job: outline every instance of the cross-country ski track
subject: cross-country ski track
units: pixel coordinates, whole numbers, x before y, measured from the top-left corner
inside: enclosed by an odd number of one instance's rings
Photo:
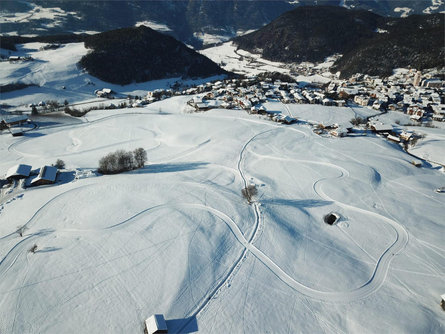
[[[26,189],[21,199],[5,205],[0,217],[9,227],[0,229],[0,281],[9,279],[13,271],[20,272],[19,281],[0,288],[0,303],[14,299],[15,314],[19,312],[22,301],[28,295],[23,291],[39,286],[40,280],[29,280],[33,256],[46,257],[45,248],[36,254],[28,252],[33,244],[41,245],[55,237],[70,240],[87,239],[88,246],[96,252],[98,259],[89,267],[70,268],[43,280],[49,282],[86,274],[91,268],[112,266],[112,272],[65,298],[60,306],[66,307],[94,291],[98,291],[114,280],[125,289],[126,298],[139,303],[138,312],[145,309],[123,275],[131,270],[114,268],[111,263],[139,251],[125,251],[125,243],[118,247],[124,252],[110,257],[108,248],[94,240],[95,236],[110,236],[150,230],[172,212],[178,212],[179,218],[208,217],[159,241],[144,246],[153,249],[149,258],[136,260],[129,268],[147,267],[175,243],[188,242],[188,252],[192,244],[202,243],[201,229],[212,230],[215,225],[230,236],[225,241],[233,250],[223,262],[220,258],[227,246],[216,243],[213,248],[202,248],[202,257],[207,252],[210,260],[198,274],[188,267],[175,299],[192,298],[181,314],[185,320],[172,326],[178,332],[186,332],[192,321],[206,317],[214,305],[228,294],[244,269],[244,265],[253,259],[305,302],[303,306],[318,320],[320,315],[312,309],[310,302],[344,305],[363,300],[378,292],[384,285],[392,269],[392,262],[410,246],[411,231],[379,196],[382,186],[390,187],[399,183],[408,191],[420,195],[434,207],[439,207],[443,200],[436,194],[427,194],[424,189],[402,182],[399,177],[388,176],[386,170],[367,165],[362,156],[346,151],[336,152],[339,141],[316,136],[306,125],[282,126],[262,119],[213,113],[188,116],[180,115],[180,120],[188,122],[183,127],[170,125],[178,116],[139,112],[101,116],[97,111],[88,122],[51,128],[44,136],[27,138],[8,143],[4,149],[14,159],[41,161],[41,155],[48,154],[44,144],[51,142],[58,143],[49,159],[61,157],[68,161],[86,161],[84,168],[93,166],[96,156],[120,148],[130,147],[134,139],[149,152],[149,163],[145,168],[114,176],[93,176],[70,183]],[[263,235],[265,229],[270,228],[270,203],[284,195],[299,199],[302,192],[310,200],[341,209],[360,220],[328,227],[330,233],[343,240],[359,254],[353,259],[369,270],[358,279],[352,279],[337,289],[296,277],[271,251],[273,247]],[[110,214],[103,208],[104,217],[91,226],[73,216],[72,199],[86,200],[81,204],[94,207],[92,200],[102,193],[109,201]],[[374,182],[366,186],[366,196],[360,201],[351,202],[332,191],[334,185],[356,183],[358,172],[358,165]],[[149,123],[110,143],[104,141],[90,142],[91,128],[110,127],[115,131],[124,122]],[[367,221],[374,234],[377,226],[385,226],[386,235],[369,250],[369,245],[357,239],[357,230],[348,230],[349,224],[362,224]],[[122,199],[144,195],[144,187],[162,190],[171,196],[143,197],[136,204],[118,211],[113,205],[119,203],[117,199],[111,203],[113,194],[125,189]],[[24,221],[10,222],[12,208],[30,198],[35,198],[40,193],[45,194]],[[193,286],[211,266],[222,266],[213,279],[195,291]],[[250,184],[258,186],[259,194],[249,205],[239,191]],[[425,268],[434,274],[417,270],[419,275],[438,279],[442,269],[440,264],[425,262]],[[0,328],[15,333],[24,329],[17,315],[7,325]],[[203,134],[190,127],[194,121],[212,128]],[[439,257],[440,248],[432,241],[424,241],[425,245]],[[387,156],[385,161],[402,164],[399,152],[392,156]],[[260,167],[269,165],[278,166],[276,175],[270,175],[268,170]],[[397,273],[416,273],[409,267],[397,266]],[[220,135],[232,127],[238,132],[233,137]],[[369,146],[379,145],[375,141],[351,139]],[[306,253],[306,245],[295,243],[296,250]],[[22,238],[16,231],[18,224],[26,229]],[[329,158],[337,154],[342,157],[339,163]],[[175,220],[165,219],[166,231]],[[281,181],[286,183],[284,194],[280,194]],[[366,241],[367,227],[359,230]],[[334,328],[332,320],[325,319],[325,325]],[[306,238],[317,243],[317,237],[310,234]],[[379,210],[373,210],[371,200],[377,202]],[[277,182],[269,186],[268,181],[276,176]],[[263,191],[269,192],[263,206]],[[188,254],[188,266],[195,260]],[[59,307],[55,303],[49,310],[53,312]],[[335,243],[325,246],[335,251]],[[313,152],[326,152],[326,158]],[[389,150],[388,146],[382,144],[380,150]],[[54,221],[58,209],[62,215]],[[288,193],[292,189],[299,190],[295,193]],[[287,216],[290,221],[298,218]],[[22,272],[19,266],[27,266]],[[309,172],[311,177],[303,180]]]

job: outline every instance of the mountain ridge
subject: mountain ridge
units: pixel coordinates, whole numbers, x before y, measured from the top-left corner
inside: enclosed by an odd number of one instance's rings
[[[254,53],[260,53],[265,59],[282,62],[319,62],[336,53],[344,54],[334,65],[333,70],[340,71],[343,78],[358,72],[375,75],[387,75],[391,73],[393,68],[400,67],[413,66],[419,69],[440,66],[444,66],[445,47],[442,42],[444,34],[444,14],[414,15],[404,18],[387,18],[362,10],[353,10],[331,6],[308,6],[297,8],[282,15],[264,27],[254,32],[233,39],[234,43],[241,49]]]

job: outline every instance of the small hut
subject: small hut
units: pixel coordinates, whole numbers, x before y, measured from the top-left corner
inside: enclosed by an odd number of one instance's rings
[[[147,334],[149,334],[168,333],[168,331],[166,323],[163,315],[161,314],[155,314],[145,320],[145,330]]]
[[[440,304],[443,310],[445,311],[445,294],[442,294],[441,297],[441,302]]]
[[[324,217],[324,222],[329,225],[333,225],[337,223],[339,221],[340,217],[340,215],[338,213],[332,212],[328,214]]]

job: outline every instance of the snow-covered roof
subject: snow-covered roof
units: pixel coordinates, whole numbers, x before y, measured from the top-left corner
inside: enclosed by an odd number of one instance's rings
[[[167,327],[164,317],[162,314],[155,314],[145,320],[145,323],[148,334],[158,333],[158,331],[164,331],[166,332],[168,330]]]
[[[7,117],[2,117],[2,119],[6,124],[10,124],[15,123],[26,121],[28,120],[28,116],[24,115],[17,115],[19,116]]]
[[[22,164],[18,164],[8,169],[6,176],[7,179],[11,177],[15,177],[19,176],[28,177],[32,168],[30,165]]]
[[[208,108],[208,105],[205,103],[196,103],[196,107],[199,109],[203,109]]]
[[[36,178],[32,180],[31,184],[32,184],[40,180],[50,181],[51,182],[55,182],[57,174],[58,171],[56,167],[52,166],[45,166],[40,168],[39,174]]]
[[[392,125],[380,123],[371,123],[371,128],[375,130],[376,131],[392,131],[393,129]]]
[[[388,135],[387,138],[387,139],[391,140],[395,142],[400,142],[400,139],[397,137],[392,135]]]

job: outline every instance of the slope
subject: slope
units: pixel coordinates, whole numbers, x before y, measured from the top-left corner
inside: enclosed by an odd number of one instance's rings
[[[124,85],[133,82],[140,82],[159,79],[167,77],[204,77],[227,73],[217,65],[207,58],[187,47],[170,36],[157,32],[150,28],[143,26],[135,28],[128,28],[116,30],[90,36],[85,39],[85,46],[93,50],[80,60],[80,65],[92,75],[102,80],[112,83]]]
[[[353,49],[364,39],[368,39],[373,36],[375,30],[381,22],[381,16],[365,11],[354,11],[339,7],[321,6],[307,7],[300,7],[284,14],[266,26],[255,32],[235,38],[234,42],[242,49],[250,51],[258,51],[267,59],[286,62],[319,61],[335,53],[343,53]]]
[[[361,10],[351,10],[337,7],[319,6],[317,7],[300,7],[281,16],[268,25],[255,32],[233,39],[239,48],[255,53],[261,53],[264,58],[271,60],[285,62],[300,62],[305,61],[318,62],[331,55],[339,53],[344,55],[334,65],[331,71],[340,71],[343,78],[355,73],[363,73],[373,75],[389,75],[394,68],[411,66],[420,69],[444,66],[445,47],[443,43],[445,27],[443,14],[415,15],[405,18],[386,18]]]

